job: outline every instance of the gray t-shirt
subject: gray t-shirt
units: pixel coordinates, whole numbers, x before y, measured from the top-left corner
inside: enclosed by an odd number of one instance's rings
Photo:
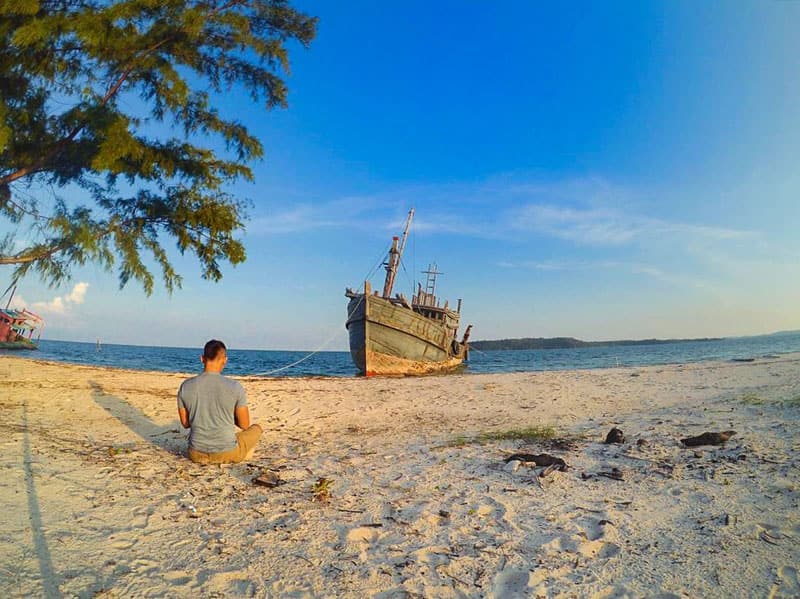
[[[218,373],[203,372],[199,375],[184,381],[179,388],[177,400],[179,408],[187,409],[190,425],[189,448],[206,453],[220,453],[234,449],[237,445],[235,433],[234,408],[247,405],[244,388],[236,381],[227,378]]]

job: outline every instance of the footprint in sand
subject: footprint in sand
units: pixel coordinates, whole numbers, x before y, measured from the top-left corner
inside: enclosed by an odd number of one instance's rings
[[[204,589],[197,596],[213,596],[250,597],[256,595],[256,586],[252,581],[246,578],[244,572],[232,571],[215,573],[207,572],[204,587]]]
[[[789,566],[782,566],[777,570],[778,579],[770,590],[769,599],[787,599],[800,597],[800,581],[797,568]]]
[[[357,527],[348,531],[345,538],[348,543],[373,543],[378,540],[380,533],[375,527]]]
[[[635,599],[640,596],[623,585],[614,585],[616,586],[606,588],[592,595],[591,594],[591,599]]]
[[[606,536],[606,526],[614,526],[611,522],[605,518],[596,519],[594,518],[586,518],[579,522],[579,524],[582,529],[585,536],[588,541],[596,541]]]
[[[161,566],[160,562],[155,560],[143,558],[136,558],[130,565],[132,571],[141,574],[149,574],[159,570]]]
[[[131,528],[137,528],[142,529],[146,528],[149,522],[150,517],[154,511],[152,507],[143,508],[135,508],[133,511],[134,518],[131,522]]]
[[[478,505],[469,509],[467,514],[477,516],[487,525],[491,523],[503,529],[517,531],[521,529],[515,523],[516,517],[516,513],[510,505],[489,496],[484,496],[479,499]]]
[[[564,554],[573,554],[577,552],[579,547],[579,539],[576,535],[562,534],[564,535],[554,536],[550,541],[540,544],[540,551],[543,555],[550,556],[556,556]]]
[[[595,557],[601,559],[609,559],[618,556],[621,551],[621,547],[614,543],[599,541],[590,541],[580,545],[579,552],[585,557],[590,558]]]
[[[128,550],[136,544],[135,540],[126,539],[124,538],[114,540],[114,541],[110,543],[110,548],[117,550]]]
[[[299,522],[299,513],[292,511],[285,512],[274,515],[269,518],[267,523],[273,529],[294,527]]]
[[[574,523],[579,530],[575,533],[569,533],[555,536],[548,542],[541,545],[541,549],[545,555],[576,554],[588,558],[610,559],[620,554],[622,548],[614,541],[618,540],[618,534],[613,524],[605,519],[595,519],[580,519]]]
[[[163,576],[164,580],[172,586],[183,586],[188,584],[194,580],[193,574],[185,570],[173,570],[164,573]]]
[[[529,586],[531,574],[530,570],[526,569],[509,567],[501,571],[495,576],[489,596],[498,598],[513,597],[527,597],[529,593]]]

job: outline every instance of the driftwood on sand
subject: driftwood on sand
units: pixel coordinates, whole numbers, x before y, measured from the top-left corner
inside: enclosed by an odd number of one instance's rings
[[[693,447],[705,445],[722,445],[737,433],[731,430],[728,431],[716,432],[705,432],[700,435],[681,439],[681,442],[688,447]]]
[[[563,459],[547,454],[514,453],[505,458],[505,462],[518,461],[529,463],[534,463],[538,466],[548,467],[552,466],[558,470],[565,471],[569,468]]]

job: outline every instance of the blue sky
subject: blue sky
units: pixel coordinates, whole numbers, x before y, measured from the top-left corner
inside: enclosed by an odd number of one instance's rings
[[[29,277],[17,293],[48,319],[47,338],[193,347],[218,336],[234,347],[276,349],[346,349],[344,288],[359,286],[413,206],[417,214],[397,289],[409,295],[415,275],[434,260],[443,272],[439,293],[453,301],[463,297],[463,320],[474,325],[473,339],[533,336],[572,336],[584,339],[731,336],[800,328],[800,36],[800,2],[501,2],[401,2],[306,2],[297,5],[320,17],[318,36],[309,49],[293,48],[289,110],[266,113],[235,92],[220,100],[220,110],[243,120],[262,139],[268,156],[255,166],[256,181],[234,189],[255,203],[245,235],[248,262],[226,270],[221,284],[204,282],[194,261],[177,258],[185,286],[171,297],[159,290],[150,299],[135,285],[119,291],[115,277],[92,267],[77,269],[72,282],[54,290]]]

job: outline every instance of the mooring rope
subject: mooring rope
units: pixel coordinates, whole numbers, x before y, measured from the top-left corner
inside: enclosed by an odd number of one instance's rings
[[[334,334],[329,337],[324,343],[302,358],[289,364],[269,371],[258,373],[254,373],[253,376],[268,376],[291,368],[305,361],[321,351],[337,337],[343,332],[341,330],[337,330]],[[356,309],[363,299],[363,295],[356,307]],[[348,318],[355,311],[355,307],[352,313],[348,314]]]
[[[258,373],[254,373],[249,376],[268,376],[291,368],[307,360],[324,349],[337,337],[343,332],[339,327],[333,333],[328,339],[315,349],[302,358],[284,366],[264,372]],[[362,281],[367,280],[376,272],[383,262],[384,257],[391,246],[387,245],[386,249],[382,253],[376,262],[369,271]],[[364,300],[363,293],[358,302],[347,315],[347,321],[353,315]]]
[[[514,361],[501,355],[497,355],[492,357],[491,356],[491,360],[498,362],[505,365],[513,365],[516,363]],[[470,355],[474,352],[483,356],[487,357],[489,360],[489,353],[499,353],[497,352],[489,352],[483,351],[472,346],[469,347]]]

